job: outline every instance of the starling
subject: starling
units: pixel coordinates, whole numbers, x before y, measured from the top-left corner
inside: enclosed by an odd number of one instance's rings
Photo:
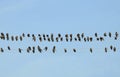
[[[90,50],[91,54],[93,52],[91,47]]]
[[[73,49],[73,52],[76,52],[76,49]]]
[[[67,49],[64,49],[64,52],[67,53]]]
[[[95,33],[95,37],[99,36],[97,35],[99,34]]]
[[[37,48],[40,53],[42,52],[42,50],[38,44]]]
[[[7,50],[11,50],[10,46],[6,47],[9,49]]]
[[[109,33],[109,37],[113,36],[112,35],[110,31]]]
[[[52,50],[54,54],[56,50],[56,46],[55,47],[54,45]]]
[[[9,40],[9,34],[7,32],[6,35],[7,40]]]
[[[107,54],[107,48],[105,46],[105,51]]]

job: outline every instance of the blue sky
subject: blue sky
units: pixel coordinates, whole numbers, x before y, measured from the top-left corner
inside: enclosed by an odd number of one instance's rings
[[[35,33],[33,34],[42,33],[40,34],[47,33],[52,33],[56,34],[59,33],[63,34],[68,33],[81,33],[83,32],[89,35],[94,34],[92,33],[99,32],[97,33],[101,34],[104,32],[116,32],[116,31],[120,33],[120,1],[118,0],[19,0],[21,1],[13,0],[0,0],[0,32],[9,33],[15,35],[23,33]],[[76,53],[72,53],[70,50],[67,54],[64,53],[62,49],[58,48],[58,50],[56,54],[51,53],[51,51],[45,53],[39,54],[38,53],[34,54],[30,54],[24,53],[20,54],[14,49],[11,53],[7,51],[4,53],[0,53],[0,76],[3,77],[34,77],[32,76],[39,77],[62,77],[60,76],[67,77],[95,77],[95,76],[99,77],[103,76],[107,77],[111,77],[115,76],[116,77],[120,77],[120,60],[119,62],[120,56],[120,45],[119,47],[120,42],[111,41],[113,42],[106,41],[108,42],[101,44],[94,43],[91,44],[74,44],[65,45],[63,42],[60,46],[60,44],[56,43],[57,47],[62,47],[66,46],[70,49],[72,46],[77,47],[78,45],[82,45],[83,47],[81,50]],[[28,41],[18,42],[19,43],[1,41],[0,43],[0,47],[4,47],[8,45],[10,45],[14,47],[14,48],[27,46],[30,45],[36,45],[36,43],[30,42],[29,44],[29,39]],[[118,50],[116,53],[110,52],[106,54],[102,48],[105,46],[108,46],[112,44],[116,46],[117,46]],[[91,47],[90,46],[94,47],[95,49],[93,54],[90,54],[89,50],[87,48]],[[46,45],[50,47],[52,45],[47,43],[45,43],[41,44],[44,46]],[[96,48],[98,47],[99,49]]]

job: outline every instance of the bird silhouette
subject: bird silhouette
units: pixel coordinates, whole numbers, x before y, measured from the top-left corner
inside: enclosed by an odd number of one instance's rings
[[[47,45],[44,49],[45,49],[46,52],[48,49]]]
[[[0,51],[3,52],[4,52],[4,49],[2,48],[0,48]]]
[[[105,46],[105,51],[107,54],[107,48]]]
[[[14,36],[11,36],[11,40],[14,41]]]
[[[76,49],[73,49],[73,52],[76,52]]]
[[[30,34],[27,34],[27,37],[30,37]]]
[[[42,50],[38,44],[37,48],[40,53],[42,52]]]
[[[3,40],[5,40],[5,36],[4,33],[1,33],[0,39],[1,38]]]
[[[110,47],[111,51],[113,48],[112,44]]]
[[[81,37],[84,38],[84,33],[83,34],[82,32]]]
[[[99,34],[95,33],[95,37],[98,37],[98,35]]]
[[[110,31],[109,33],[109,37],[113,36],[112,35]]]
[[[61,36],[60,32],[58,35],[59,39]]]
[[[67,49],[65,48],[64,47],[64,52],[67,53]]]
[[[7,32],[6,35],[7,40],[9,40],[9,34]]]
[[[20,48],[18,48],[19,53],[21,53],[22,49]]]
[[[20,37],[20,41],[24,40],[23,39],[21,35]]]
[[[7,50],[11,50],[10,46],[6,47],[9,49]]]
[[[116,47],[115,48],[114,46],[113,51],[116,52]]]
[[[15,40],[18,41],[18,36],[17,37],[16,35]]]
[[[91,36],[90,38],[90,42],[92,42],[93,38]]]
[[[104,37],[108,36],[107,35],[106,31],[104,34]]]
[[[54,45],[52,50],[54,54],[56,50],[56,46],[55,47]]]
[[[25,37],[25,34],[23,32],[22,36]]]
[[[35,53],[35,47],[33,46],[32,48],[32,52]]]
[[[90,50],[91,54],[93,51],[91,47]]]

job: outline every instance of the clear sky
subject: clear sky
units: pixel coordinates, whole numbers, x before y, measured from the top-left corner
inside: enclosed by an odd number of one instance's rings
[[[36,33],[34,34],[41,33],[52,33],[56,34],[59,33],[63,34],[68,33],[79,33],[83,32],[89,35],[90,35],[96,32],[100,33],[100,34],[104,32],[116,32],[116,31],[120,33],[120,0],[0,0],[0,32],[4,32],[5,33],[7,32],[14,35],[24,33]],[[111,42],[107,41],[109,42],[104,43],[100,46],[95,43],[92,44],[92,45],[88,43],[87,45],[76,53],[72,53],[71,51],[65,54],[62,49],[58,49],[56,54],[54,54],[50,51],[45,53],[39,54],[38,53],[34,54],[29,54],[25,53],[19,54],[17,50],[10,51],[14,53],[8,53],[8,50],[4,53],[0,53],[0,77],[54,77],[97,77],[95,76],[100,77],[102,76],[107,77],[120,77],[120,42]],[[20,47],[25,45],[29,46],[30,44],[35,45],[37,45],[32,43],[27,43],[30,41],[26,41],[21,44],[20,42],[14,44],[14,42],[0,42],[0,47],[4,47],[8,45],[11,45],[15,48]],[[108,46],[111,44],[116,45],[118,49],[116,53],[110,52],[106,54],[102,48],[102,46]],[[97,46],[99,47],[99,49],[95,49],[93,54],[92,55],[86,47],[88,47],[91,45],[93,48]],[[66,46],[70,49],[73,45],[75,48],[78,44],[70,44]],[[60,43],[55,45],[57,45],[57,47],[61,47]],[[52,45],[46,43],[44,45],[50,46]],[[65,44],[62,44],[63,48]]]

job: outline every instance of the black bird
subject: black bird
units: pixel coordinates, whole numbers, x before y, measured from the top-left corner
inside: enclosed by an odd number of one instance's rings
[[[108,36],[107,35],[107,33],[104,33],[104,37]]]
[[[92,42],[93,38],[91,36],[90,38],[90,42]]]
[[[46,36],[47,37],[49,37],[48,33]]]
[[[15,40],[18,41],[18,36],[17,37],[16,35]]]
[[[112,44],[110,47],[111,51],[113,48]]]
[[[113,51],[116,52],[116,47],[115,48],[114,46]]]
[[[25,34],[23,32],[22,36],[25,37]]]
[[[7,40],[9,40],[9,34],[7,32],[6,35]]]
[[[100,38],[96,38],[97,40],[98,42]]]
[[[41,43],[42,41],[42,37],[40,35],[39,40]]]
[[[32,52],[35,53],[35,47],[33,46],[32,48]]]
[[[82,33],[81,35],[82,39],[84,37],[84,33]]]
[[[58,42],[58,37],[56,37],[56,42]]]
[[[3,52],[4,52],[4,49],[2,48],[0,48],[0,51]]]
[[[7,50],[11,50],[10,46],[6,47],[9,49]]]
[[[48,38],[48,42],[50,42],[50,38]]]
[[[104,38],[102,37],[100,37],[100,41],[104,41]]]
[[[77,38],[74,38],[75,41],[77,41]]]
[[[14,36],[11,36],[11,40],[14,41]]]
[[[61,36],[60,40],[63,41],[63,38]]]
[[[22,49],[20,48],[18,48],[19,53],[21,53]]]
[[[98,37],[98,35],[99,34],[95,33],[95,37]]]
[[[20,41],[24,40],[23,39],[21,35],[20,37]]]
[[[109,33],[109,37],[113,36],[112,35],[110,31]]]
[[[45,49],[46,52],[48,49],[47,45],[44,49]]]
[[[91,54],[93,52],[91,47],[90,50]]]
[[[86,38],[84,38],[84,42],[86,42]]]
[[[31,50],[31,47],[29,46],[27,49],[28,54]]]
[[[67,49],[64,49],[64,52],[67,53]]]
[[[37,48],[40,53],[42,52],[42,50],[38,44]]]
[[[35,36],[31,36],[34,38],[32,38],[34,42],[36,41],[36,37]]]
[[[5,36],[4,33],[1,33],[1,34],[0,38],[4,40],[5,40]]]
[[[45,34],[43,34],[44,39],[45,38]]]
[[[58,37],[61,37],[61,34],[59,32]]]
[[[76,52],[76,49],[73,49],[73,52]]]
[[[105,46],[105,51],[107,54],[107,48]]]
[[[115,32],[115,36],[118,37],[119,33],[118,35],[118,32]]]
[[[54,38],[53,34],[51,34],[51,38],[52,42],[54,42]]]
[[[81,38],[78,38],[78,41],[81,41]]]
[[[27,34],[27,37],[30,37],[30,34]]]
[[[44,41],[46,41],[46,39],[47,38],[43,37]]]
[[[54,45],[52,50],[54,54],[56,50],[56,46],[55,47]]]

